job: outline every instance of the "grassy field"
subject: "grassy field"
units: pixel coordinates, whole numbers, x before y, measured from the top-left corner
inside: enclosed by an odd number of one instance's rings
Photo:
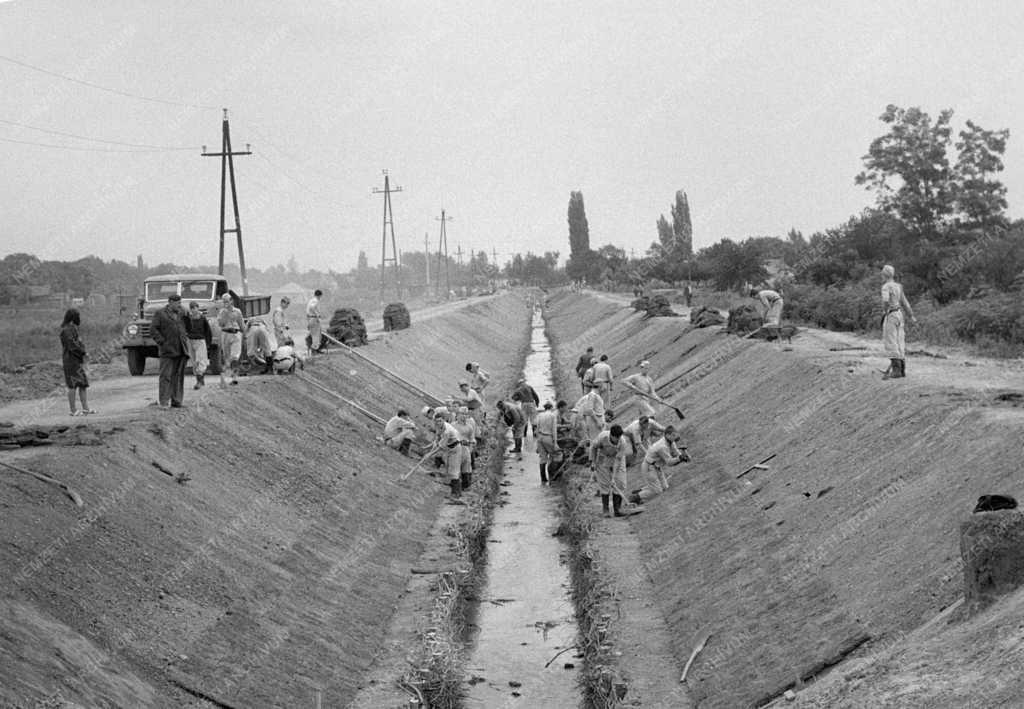
[[[0,371],[10,371],[28,363],[61,359],[61,349],[59,334],[64,312],[64,308],[16,308],[0,308]],[[82,322],[81,335],[87,350],[93,361],[104,361],[121,350],[118,340],[128,317],[106,308],[91,308],[84,306],[79,308]]]

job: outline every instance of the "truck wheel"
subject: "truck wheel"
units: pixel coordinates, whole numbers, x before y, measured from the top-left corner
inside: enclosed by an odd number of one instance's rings
[[[208,354],[209,362],[207,372],[214,375],[220,375],[222,370],[222,366],[219,347],[212,345]]]
[[[126,348],[126,354],[129,371],[132,376],[139,376],[143,374],[145,369],[146,357],[144,351],[140,348]]]

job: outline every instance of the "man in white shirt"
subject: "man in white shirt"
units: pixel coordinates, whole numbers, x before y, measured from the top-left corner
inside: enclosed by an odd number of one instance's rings
[[[322,318],[322,314],[320,310],[320,299],[323,295],[321,290],[317,289],[314,293],[314,297],[309,300],[306,305],[306,313],[308,334],[307,338],[310,354],[314,352],[321,352],[322,334],[321,322]]]
[[[661,398],[657,393],[649,371],[650,362],[645,360],[640,363],[640,371],[625,378],[623,382],[627,388],[637,393],[638,416],[652,416],[656,413],[651,403],[651,399],[661,402]]]
[[[667,490],[669,485],[665,471],[665,467],[691,461],[685,446],[676,447],[681,434],[670,424],[665,429],[663,437],[651,445],[647,452],[641,465],[641,474],[646,483],[644,487],[631,493],[630,501],[639,504]]]
[[[536,447],[539,457],[539,465],[541,484],[549,483],[548,470],[549,464],[553,463],[561,455],[558,443],[558,415],[550,401],[544,403],[543,410],[537,414],[534,426],[534,435],[536,442]]]
[[[408,412],[403,409],[399,409],[395,416],[391,417],[385,425],[383,437],[387,446],[398,451],[404,455],[408,455],[415,436],[416,424],[409,419]]]
[[[590,443],[590,469],[596,476],[597,487],[601,498],[603,515],[609,516],[609,496],[611,496],[615,518],[625,516],[621,511],[622,496],[626,483],[626,467],[625,460],[629,450],[629,445],[623,434],[622,427],[615,423],[609,430],[603,431]]]
[[[612,367],[607,363],[608,357],[606,354],[602,354],[598,363],[593,366],[593,385],[595,386],[603,401],[606,409],[611,408],[611,394],[613,386],[613,380]]]
[[[587,441],[593,441],[604,428],[605,422],[605,408],[603,400],[596,389],[591,389],[575,403],[574,408],[579,419],[582,423],[583,433]]]

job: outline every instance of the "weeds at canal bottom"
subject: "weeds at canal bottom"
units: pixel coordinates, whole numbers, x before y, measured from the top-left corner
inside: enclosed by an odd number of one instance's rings
[[[594,519],[590,510],[593,499],[589,487],[583,483],[578,474],[579,468],[574,466],[563,485],[563,500],[561,532],[569,545],[571,585],[580,638],[578,646],[583,656],[583,669],[580,673],[584,706],[602,709],[619,707],[628,690],[628,685],[618,673],[611,637],[615,598],[613,586],[602,576],[595,551],[589,541]]]
[[[444,572],[438,576],[436,594],[426,628],[420,632],[416,658],[399,682],[407,692],[424,702],[424,706],[441,709],[454,709],[461,704],[464,674],[465,652],[476,607],[477,589],[483,584],[487,560],[487,542],[495,506],[499,498],[505,440],[503,427],[496,427],[486,453],[482,456],[480,469],[486,472],[475,480],[470,492],[463,497],[467,504],[457,523],[448,528],[457,556],[465,565],[465,572]]]
[[[487,435],[487,449],[479,460],[480,465],[469,494],[463,495],[466,505],[457,522],[446,531],[452,537],[456,554],[467,570],[460,573],[439,574],[433,607],[425,629],[419,633],[419,644],[410,668],[398,681],[399,686],[424,706],[433,709],[457,709],[462,704],[466,650],[471,641],[471,629],[478,610],[479,589],[485,584],[488,551],[487,542],[492,524],[494,510],[501,498],[507,428],[498,418]],[[525,324],[525,344],[517,351],[512,369],[519,372],[530,349],[531,318]]]

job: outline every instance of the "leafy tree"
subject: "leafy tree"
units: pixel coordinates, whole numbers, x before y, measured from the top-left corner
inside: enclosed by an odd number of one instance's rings
[[[1007,206],[1005,185],[989,177],[1003,170],[1002,158],[1009,136],[1009,130],[993,131],[985,130],[968,120],[966,124],[967,128],[959,133],[960,140],[955,145],[959,155],[954,169],[960,181],[956,204],[958,211],[963,214],[968,223],[983,225],[1004,221],[1003,212]]]
[[[738,288],[750,283],[757,283],[764,280],[768,275],[762,264],[760,251],[756,243],[748,241],[738,244],[728,239],[723,240],[702,250],[701,255],[708,263],[709,276],[718,290],[728,290]]]
[[[866,168],[854,178],[856,183],[876,192],[877,204],[881,210],[900,218],[916,236],[933,234],[955,217],[961,217],[970,223],[983,224],[1001,221],[1006,204],[1004,186],[989,176],[1004,169],[1001,157],[1005,149],[1009,131],[986,131],[969,120],[955,147],[958,152],[957,163],[950,165],[949,154],[952,147],[951,109],[942,110],[934,122],[929,114],[917,107],[906,109],[890,104],[879,118],[891,127],[888,133],[875,139],[863,159]]]
[[[362,271],[368,269],[368,260],[366,252],[364,250],[360,250],[358,253],[356,270]]]

